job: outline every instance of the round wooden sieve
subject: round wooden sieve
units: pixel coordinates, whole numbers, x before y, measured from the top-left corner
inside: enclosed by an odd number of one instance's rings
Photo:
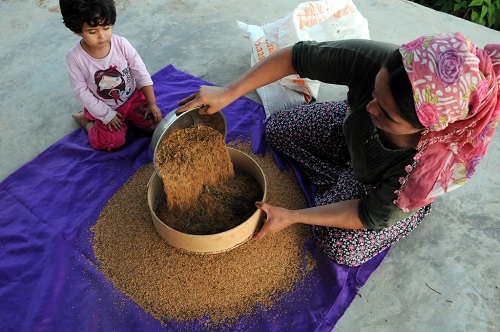
[[[154,225],[161,237],[175,247],[196,253],[217,253],[226,251],[235,248],[250,239],[259,228],[262,222],[264,215],[263,211],[257,209],[252,216],[242,223],[231,229],[220,233],[207,235],[194,235],[181,232],[170,227],[161,221],[155,213],[158,202],[161,197],[165,195],[162,181],[155,171],[151,177],[148,184],[148,204]],[[247,172],[254,177],[261,187],[263,193],[262,202],[266,197],[266,181],[264,173],[260,166],[248,155],[238,150],[227,147],[233,165]]]

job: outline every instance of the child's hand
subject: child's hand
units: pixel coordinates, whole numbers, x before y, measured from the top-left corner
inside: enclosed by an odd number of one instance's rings
[[[146,107],[144,114],[144,119],[146,119],[151,116],[153,118],[153,122],[156,123],[157,123],[162,119],[162,115],[160,110],[158,106],[155,104],[148,104]]]
[[[122,119],[122,115],[119,113],[117,113],[113,119],[108,123],[108,127],[110,131],[117,130],[115,131],[119,131],[121,130],[123,125],[121,119]]]

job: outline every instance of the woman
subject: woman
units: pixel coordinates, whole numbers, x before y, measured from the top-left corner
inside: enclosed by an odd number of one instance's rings
[[[500,45],[489,45],[483,50],[475,47],[472,42],[460,33],[424,36],[402,46],[365,40],[349,40],[323,43],[303,42],[276,52],[224,87],[203,86],[194,94],[179,102],[178,113],[199,105],[206,105],[202,112],[215,113],[245,93],[288,75],[295,74],[327,83],[347,85],[349,89],[347,101],[311,104],[279,113],[269,119],[266,130],[266,138],[270,146],[292,159],[317,187],[315,207],[293,211],[257,202],[257,206],[266,212],[267,218],[256,239],[281,230],[295,223],[311,224],[318,244],[327,255],[340,264],[356,266],[365,262],[412,231],[426,216],[435,197],[461,185],[472,176],[479,161],[485,153],[493,135],[500,113],[499,77],[500,67]]]

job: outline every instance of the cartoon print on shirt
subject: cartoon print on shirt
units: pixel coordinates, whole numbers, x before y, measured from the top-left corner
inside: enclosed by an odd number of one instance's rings
[[[101,98],[106,99],[113,99],[117,105],[118,101],[122,101],[121,96],[127,97],[131,95],[133,91],[127,87],[126,81],[123,76],[127,77],[128,72],[127,68],[125,75],[119,72],[116,68],[116,66],[111,66],[105,70],[101,70],[97,71],[94,75],[95,84],[97,85],[97,93]]]

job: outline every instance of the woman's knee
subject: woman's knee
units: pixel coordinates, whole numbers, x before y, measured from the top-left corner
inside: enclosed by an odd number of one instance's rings
[[[276,145],[275,144],[277,133],[276,127],[273,118],[270,118],[267,123],[265,130],[265,134],[266,140],[268,144],[274,147]]]
[[[286,143],[290,141],[291,137],[289,129],[291,125],[287,124],[288,120],[285,115],[286,111],[275,114],[268,119],[265,132],[267,142],[270,146],[275,148],[281,150]]]

